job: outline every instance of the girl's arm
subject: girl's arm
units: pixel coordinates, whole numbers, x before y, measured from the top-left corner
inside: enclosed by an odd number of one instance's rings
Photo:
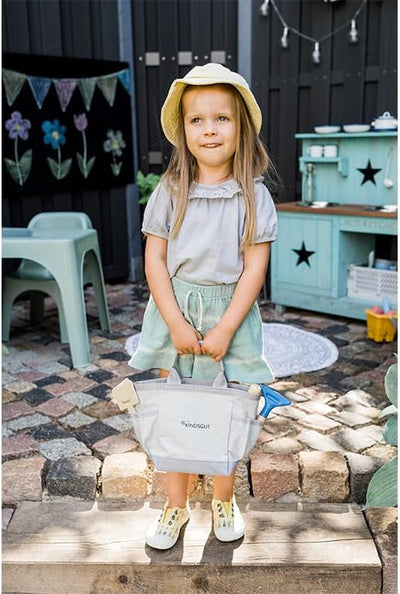
[[[173,291],[167,267],[167,240],[157,236],[151,235],[147,236],[145,255],[145,273],[152,296],[157,307],[169,330],[173,344],[178,354],[185,354],[190,353],[201,354],[200,346],[198,342],[202,337],[189,322],[186,321],[176,301]]]
[[[229,348],[230,343],[235,333],[254,304],[264,283],[268,265],[270,250],[270,243],[259,243],[251,245],[244,249],[243,257],[244,265],[244,269],[235,289],[232,299],[226,311],[217,325],[206,334],[202,346],[202,353],[211,355],[218,363],[225,355]]]

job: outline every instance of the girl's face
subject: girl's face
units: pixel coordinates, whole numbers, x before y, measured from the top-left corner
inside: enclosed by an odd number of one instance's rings
[[[218,85],[192,87],[183,93],[182,101],[184,128],[188,149],[196,159],[200,172],[220,172],[224,174],[231,173],[234,153],[236,148],[236,136],[237,130],[234,98],[232,93],[223,86]]]

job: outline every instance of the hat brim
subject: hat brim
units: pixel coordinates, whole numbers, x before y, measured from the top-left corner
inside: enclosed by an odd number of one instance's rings
[[[262,114],[257,102],[253,94],[248,88],[230,81],[216,80],[213,78],[202,78],[200,82],[197,77],[193,82],[188,78],[183,79],[176,79],[172,84],[166,99],[161,110],[161,123],[164,134],[171,144],[176,145],[176,136],[179,125],[180,111],[180,104],[183,93],[186,87],[190,85],[197,86],[207,86],[217,84],[229,84],[237,89],[243,98],[257,134],[260,132],[262,123]]]

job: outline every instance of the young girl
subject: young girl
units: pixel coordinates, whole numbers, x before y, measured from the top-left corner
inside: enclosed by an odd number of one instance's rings
[[[183,78],[173,82],[161,111],[161,124],[167,139],[175,146],[168,168],[146,206],[142,230],[146,235],[145,271],[151,294],[144,318],[140,342],[129,364],[138,369],[160,368],[161,377],[166,377],[178,354],[178,364],[182,376],[207,379],[217,376],[222,359],[227,380],[245,383],[268,383],[274,378],[264,357],[261,318],[256,300],[266,277],[271,242],[275,239],[277,229],[275,208],[271,197],[260,176],[268,167],[268,157],[259,137],[262,119],[260,109],[245,80],[222,65],[211,63],[195,67]],[[146,544],[159,549],[168,549],[176,543],[181,528],[189,519],[190,510],[187,500],[188,474],[168,472],[167,477],[167,502],[160,517],[146,534]],[[244,535],[245,527],[233,494],[234,476],[233,472],[231,476],[215,476],[212,506],[214,533],[220,541],[236,540]]]

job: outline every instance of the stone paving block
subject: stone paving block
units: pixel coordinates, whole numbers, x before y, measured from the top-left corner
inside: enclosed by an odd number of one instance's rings
[[[305,417],[306,415],[307,414],[295,406],[291,405],[293,406],[277,407],[275,410],[275,414],[284,417],[294,420],[298,420]]]
[[[267,500],[273,500],[287,493],[293,492],[297,492],[299,487],[297,457],[292,454],[256,454],[250,456],[250,469],[253,492],[255,497]]]
[[[53,398],[43,403],[36,407],[36,411],[37,410],[50,417],[54,418],[58,418],[68,414],[72,410],[74,409],[74,405],[69,403],[64,400],[60,398]]]
[[[78,378],[71,380],[68,384],[69,389],[69,393],[74,392],[82,392],[85,390],[92,388],[96,386],[96,382],[95,382],[84,377],[78,377]]]
[[[374,457],[379,458],[385,462],[387,462],[391,459],[397,455],[397,447],[388,445],[383,443],[377,443],[363,452],[366,455]]]
[[[359,434],[358,432],[351,428],[348,427],[339,431],[334,434],[334,438],[338,443],[342,445],[345,450],[354,452],[359,453],[368,448],[373,446],[376,442],[374,439],[366,435]]]
[[[86,444],[91,446],[95,443],[101,440],[119,433],[118,431],[100,421],[97,421],[85,427],[75,430],[75,436]]]
[[[45,390],[41,388],[35,388],[23,394],[23,398],[31,404],[35,406],[40,404],[51,399],[52,397],[50,393]]]
[[[2,531],[6,530],[13,515],[15,509],[11,508],[3,507],[2,510]]]
[[[309,414],[304,418],[299,420],[299,424],[317,431],[323,434],[327,434],[340,427],[340,423],[323,416],[319,414]]]
[[[311,414],[329,415],[329,414],[337,412],[337,409],[331,406],[329,406],[323,402],[318,400],[311,400],[303,403],[298,403],[298,408],[306,413]]]
[[[50,422],[52,420],[48,417],[37,413],[34,414],[31,414],[27,416],[20,417],[6,423],[6,426],[10,429],[15,432],[32,427],[45,424]]]
[[[62,396],[61,399],[67,402],[80,409],[85,408],[99,401],[95,396],[81,392],[70,392]]]
[[[138,446],[137,442],[127,438],[120,434],[117,434],[95,442],[92,446],[95,455],[102,459],[110,455],[115,454],[119,454],[135,450]]]
[[[91,455],[91,451],[85,446],[85,444],[72,437],[66,438],[56,439],[39,443],[38,447],[42,455],[43,455],[50,460],[57,460],[64,457],[69,457],[81,454]]]
[[[361,435],[369,437],[373,439],[377,442],[381,441],[383,433],[384,427],[385,426],[372,424],[355,430],[355,431]]]
[[[116,454],[106,457],[103,464],[102,473],[102,494],[104,499],[109,500],[125,500],[131,498],[144,498],[147,494],[147,459],[145,453],[135,452],[130,453]]]
[[[3,422],[9,421],[15,419],[19,417],[24,416],[35,413],[35,409],[29,405],[26,401],[22,400],[16,402],[12,402],[3,405],[2,410],[2,418]]]
[[[332,451],[330,452],[299,452],[299,465],[301,476],[301,486],[302,494],[306,497],[315,498],[316,501],[342,502],[347,501],[349,495],[348,474],[348,470],[345,458],[341,453]]]
[[[345,455],[348,463],[349,473],[350,499],[363,506],[366,501],[366,494],[369,483],[374,473],[384,463],[380,459],[352,452],[347,452]]]
[[[53,396],[60,396],[64,394],[68,393],[72,390],[71,389],[69,385],[69,382],[61,383],[55,383],[48,385],[44,386],[44,389],[48,392]]]
[[[103,384],[108,386],[111,394],[111,390],[116,386],[122,381],[122,377],[120,376],[114,376],[114,377],[110,379],[105,381]]]
[[[34,383],[20,380],[19,380],[12,382],[5,385],[5,388],[11,392],[13,392],[17,394],[24,394],[24,393],[36,388],[36,386]]]
[[[57,422],[53,422],[34,427],[28,430],[29,434],[37,441],[46,441],[56,439],[66,438],[70,437],[70,432],[61,427]]]
[[[367,425],[371,423],[371,419],[365,415],[361,415],[353,411],[343,410],[331,415],[331,418],[335,420],[344,425],[354,428],[354,429],[360,427]]]
[[[337,397],[337,392],[330,391],[322,389],[317,386],[310,386],[306,387],[302,387],[296,390],[296,394],[302,396],[307,400],[316,400],[327,404],[332,401]]]
[[[19,372],[16,374],[19,379],[23,381],[34,382],[35,384],[43,378],[43,373],[31,370],[27,371],[23,371]]]
[[[14,458],[20,457],[24,457],[28,456],[32,454],[38,453],[38,449],[37,444],[33,437],[27,434],[17,434],[19,435],[14,435],[3,440],[2,445],[2,456],[4,460],[8,460]]]
[[[95,419],[85,414],[79,410],[71,413],[66,416],[59,419],[59,422],[72,428],[78,428],[83,427],[95,422]]]
[[[336,441],[335,436],[324,435],[316,431],[312,430],[307,430],[309,431],[304,431],[297,435],[297,440],[307,446],[314,450],[327,451],[342,451],[344,448]]]
[[[88,407],[83,410],[84,413],[89,415],[100,420],[120,414],[121,410],[115,403],[110,400],[105,401],[100,401],[95,403]]]
[[[394,594],[398,593],[398,541],[397,512],[397,508],[371,508],[366,510],[365,514],[370,529],[374,537],[374,541],[379,553],[383,568],[382,575],[382,585],[381,594]]]
[[[294,403],[298,403],[307,401],[307,399],[305,396],[291,390],[284,391],[279,389],[280,388],[276,388],[278,391],[282,393]]]
[[[92,389],[88,390],[87,395],[91,395],[97,399],[98,400],[109,400],[111,392],[109,387],[105,385],[101,384]]]
[[[2,404],[4,405],[12,402],[19,401],[20,397],[20,396],[5,389],[2,389]]]
[[[37,386],[43,388],[54,384],[58,384],[65,385],[65,382],[63,378],[58,375],[53,375],[45,377],[35,382]]]
[[[262,446],[262,450],[264,453],[295,454],[304,449],[304,446],[295,439],[288,437],[281,437],[283,438],[274,439],[263,444]]]
[[[89,373],[86,377],[87,377],[97,383],[101,383],[108,379],[109,379],[114,376],[113,375],[112,373],[106,370],[102,369]]]
[[[18,381],[18,378],[15,376],[11,374],[4,371],[3,371],[1,375],[1,379],[2,385],[3,387],[8,385],[16,381]]]
[[[101,464],[100,460],[89,456],[75,456],[68,458],[62,458],[51,463],[50,467],[46,480],[46,484],[49,495],[58,496],[69,496],[87,500],[93,500],[96,494],[97,478],[100,472]]]
[[[120,432],[125,431],[131,429],[133,425],[130,414],[123,413],[125,414],[120,414],[103,420],[103,423],[111,427]]]
[[[99,368],[108,370],[108,369],[112,370],[114,368],[119,366],[119,362],[111,359],[100,359],[96,362]]]
[[[380,410],[376,407],[363,404],[356,399],[351,397],[350,392],[338,398],[335,403],[339,410],[343,410],[352,412],[369,417],[371,419],[378,419],[380,414]]]
[[[39,457],[26,458],[5,462],[2,467],[2,483],[3,505],[15,504],[21,501],[40,501],[42,498],[42,476],[46,460],[45,458],[38,456]]]

